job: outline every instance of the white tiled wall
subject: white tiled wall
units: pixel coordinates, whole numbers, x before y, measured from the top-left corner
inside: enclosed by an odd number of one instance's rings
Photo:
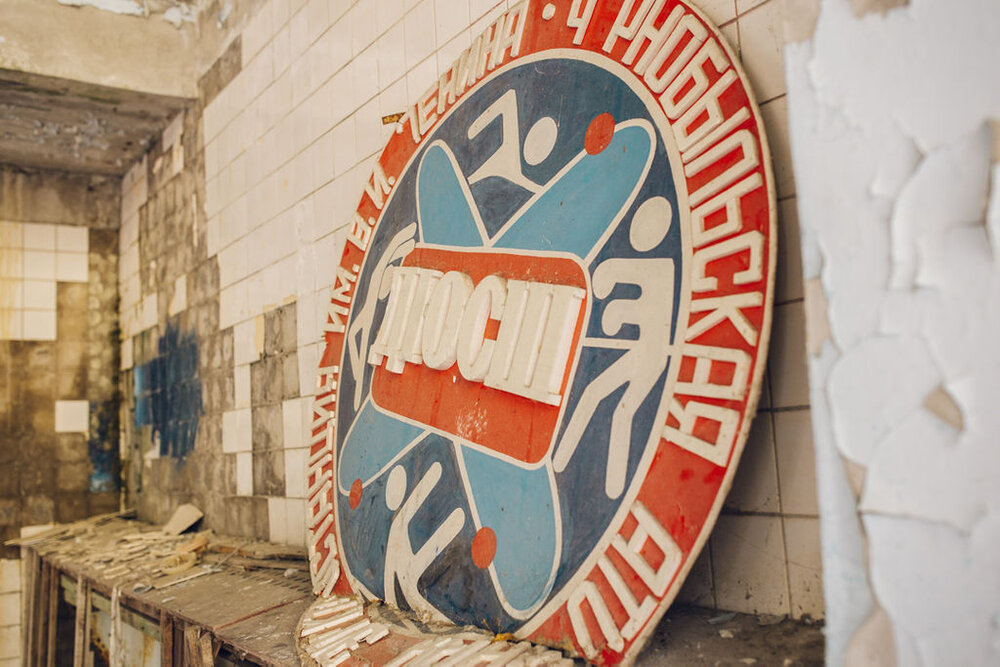
[[[491,18],[506,10],[507,0],[268,0],[242,34],[242,71],[205,109],[203,117],[208,255],[218,257],[220,281],[220,328],[234,327],[234,409],[223,417],[223,452],[235,454],[238,494],[253,494],[250,364],[259,358],[261,314],[293,298],[297,303],[297,351],[301,398],[284,402],[286,498],[269,498],[270,536],[277,541],[304,543],[303,505],[309,406],[320,343],[320,313],[333,281],[333,271],[343,248],[346,228],[377,154],[393,129],[380,118],[401,111],[432,83]],[[804,344],[803,313],[794,181],[790,163],[782,52],[782,24],[797,3],[771,0],[695,0],[727,37],[747,70],[768,130],[779,197],[779,264],[769,374],[741,469],[713,539],[692,574],[685,595],[702,603],[740,611],[821,616],[823,612]],[[155,301],[139,297],[138,208],[146,198],[145,163],[130,171],[123,185],[121,249],[122,320],[125,338],[156,323]]]
[[[273,0],[264,4],[242,35],[243,70],[206,108],[203,116],[208,254],[218,257],[220,280],[220,328],[234,327],[234,410],[223,416],[223,451],[237,454],[237,485],[240,495],[253,494],[249,364],[259,359],[258,317],[289,299],[297,300],[297,339],[301,398],[284,402],[286,498],[269,500],[272,540],[304,544],[305,475],[307,455],[304,435],[308,429],[320,338],[319,313],[329,294],[351,216],[378,154],[394,126],[381,124],[381,117],[399,112],[438,77],[486,20],[506,10],[506,3],[445,0],[355,2],[319,0]],[[142,177],[136,176],[129,201],[144,199]],[[143,303],[122,299],[135,310],[134,320],[141,323]],[[123,286],[132,281],[123,260]],[[131,249],[123,232],[123,254]],[[130,213],[123,200],[123,220]]]
[[[752,426],[739,469],[712,538],[683,592],[682,598],[740,612],[824,616],[819,540],[819,529],[806,362],[801,259],[794,181],[789,145],[783,50],[785,24],[808,12],[807,3],[778,0],[695,0],[719,25],[742,62],[760,107],[770,146],[778,199],[778,266],[776,275],[774,316],[767,373],[758,413]]]
[[[123,341],[127,341],[127,349],[122,350],[121,363],[123,369],[131,368],[133,362],[131,337],[155,325],[158,313],[155,294],[143,298],[140,281],[139,233],[139,209],[146,202],[148,193],[147,174],[147,160],[145,156],[127,172],[122,181],[121,226],[119,236],[119,286],[120,294],[119,315]]]
[[[54,224],[7,222],[0,221],[0,340],[56,340],[56,282],[86,282],[88,278],[89,231],[86,227]]]
[[[20,592],[21,588],[20,571],[20,559],[5,559],[0,561],[0,665],[20,665],[21,643],[20,626],[21,622],[20,607]]]

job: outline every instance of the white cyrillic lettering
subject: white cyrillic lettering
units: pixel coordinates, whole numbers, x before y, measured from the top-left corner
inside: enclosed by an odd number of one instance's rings
[[[748,344],[755,345],[758,337],[758,332],[742,312],[743,309],[762,306],[764,295],[760,292],[749,292],[736,294],[692,300],[690,308],[692,313],[708,311],[710,313],[689,326],[686,332],[686,340],[690,341],[721,323],[729,320]]]
[[[467,275],[457,271],[449,271],[436,284],[427,305],[424,328],[421,343],[423,363],[433,369],[441,371],[448,369],[456,362],[457,341],[463,310],[473,290],[473,280]]]
[[[732,400],[741,400],[745,394],[752,360],[747,353],[739,349],[691,344],[684,344],[683,356],[696,359],[694,373],[691,382],[677,381],[675,388],[676,393]],[[710,381],[711,371],[717,363],[734,365],[732,378],[727,384],[718,384]]]
[[[742,157],[690,195],[691,206],[696,207],[734,182],[759,164],[759,158],[756,138],[745,128],[730,135],[698,157],[685,164],[684,170],[687,178],[691,178],[708,167],[721,161],[729,156],[737,149],[742,149]]]
[[[475,288],[466,304],[460,325],[456,353],[459,370],[465,379],[476,382],[484,380],[489,367],[496,341],[484,339],[488,319],[501,319],[504,307],[506,294],[506,280],[494,275],[485,277]]]
[[[676,399],[672,399],[670,413],[679,420],[679,428],[664,426],[662,435],[667,440],[719,466],[725,466],[733,446],[740,415],[736,410],[692,400],[683,406]],[[700,418],[714,421],[719,425],[717,435],[714,442],[709,442],[694,435],[696,422]]]
[[[581,4],[582,0],[573,0],[567,20],[567,26],[576,29],[574,35],[573,42],[576,46],[582,43],[587,28],[593,15],[593,11],[596,5],[596,0],[586,0],[581,13]]]
[[[703,247],[694,253],[694,265],[692,285],[692,292],[705,292],[717,289],[718,278],[706,275],[707,265],[714,260],[741,252],[749,251],[749,260],[746,268],[732,273],[732,282],[737,285],[755,282],[763,279],[763,254],[764,236],[759,231],[753,230],[713,245]],[[733,268],[739,268],[734,264]]]
[[[670,120],[675,120],[683,114],[700,98],[706,94],[709,88],[709,80],[704,68],[705,64],[709,62],[721,73],[729,66],[728,60],[719,43],[709,39],[683,67],[677,77],[672,80],[660,98],[661,105]],[[737,77],[731,69],[727,73],[732,81]]]

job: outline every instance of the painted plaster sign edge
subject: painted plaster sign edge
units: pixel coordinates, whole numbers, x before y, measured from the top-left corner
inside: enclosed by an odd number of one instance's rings
[[[684,167],[687,183],[740,148],[742,157],[688,195],[678,189],[686,204],[681,211],[689,241],[682,298],[707,293],[685,312],[685,354],[677,355],[671,404],[661,439],[642,465],[647,477],[632,486],[627,500],[596,548],[561,594],[535,613],[517,636],[570,649],[593,660],[609,664],[633,658],[675,595],[707,538],[731,482],[756,407],[770,327],[775,251],[775,197],[768,149],[760,116],[744,75],[726,42],[697,9],[664,0],[605,2],[591,1],[566,3],[521,2],[488,26],[445,76],[406,111],[365,188],[337,274],[326,319],[326,345],[317,382],[308,473],[311,570],[317,594],[350,593],[350,583],[338,560],[333,458],[340,362],[344,353],[345,324],[352,313],[354,288],[380,215],[421,144],[461,100],[510,63],[567,49],[585,50],[629,68],[636,77],[650,71],[653,41],[668,42],[679,25],[685,25],[691,37],[681,35],[660,64],[676,70],[671,81],[655,83],[649,94],[656,95],[685,76],[695,83],[675,89],[682,101],[688,90],[703,90],[684,109],[700,109],[709,119],[695,127],[699,115],[687,116],[689,135],[674,127],[686,119],[676,103],[670,129],[680,142],[681,163],[671,159],[672,168]],[[699,459],[715,491],[682,549],[676,545],[676,525],[665,526],[654,503],[660,495],[649,468],[668,451],[683,465]],[[708,268],[726,258],[742,262],[742,278],[735,269],[729,294],[715,294],[717,278]],[[749,220],[739,209],[744,196],[763,193],[763,219]],[[712,119],[713,102],[735,90],[745,97],[745,103]],[[692,204],[707,216],[725,210],[723,224],[693,227]],[[618,533],[626,521],[649,536],[641,545]],[[732,367],[729,381],[711,382],[715,362]],[[693,67],[715,67],[714,80],[698,82]],[[473,79],[456,88],[455,71],[472,67]],[[715,423],[715,443],[705,442],[704,419]],[[718,339],[720,332],[743,339],[745,344],[728,346]],[[656,567],[649,563],[649,540],[662,559]],[[665,571],[673,543],[677,560],[670,572]],[[537,30],[525,37],[525,23],[530,19]],[[675,28],[657,36],[668,22]],[[390,162],[391,152],[406,158]],[[725,217],[733,213],[743,216],[737,221]],[[758,287],[741,291],[740,284]]]

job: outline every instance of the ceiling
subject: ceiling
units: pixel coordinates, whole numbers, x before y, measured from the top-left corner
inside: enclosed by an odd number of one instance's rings
[[[0,68],[0,162],[26,167],[117,175],[123,174],[135,160],[141,157],[170,121],[189,104],[191,100],[137,92]]]

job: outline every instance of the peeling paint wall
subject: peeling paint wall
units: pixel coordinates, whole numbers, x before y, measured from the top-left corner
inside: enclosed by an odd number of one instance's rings
[[[791,134],[802,228],[810,376],[822,525],[829,664],[996,664],[1000,658],[1000,456],[997,446],[1000,355],[995,342],[1000,321],[1000,266],[997,262],[1000,171],[996,166],[996,120],[1000,115],[1000,88],[996,84],[1000,11],[993,0],[882,2],[823,0],[812,37],[786,47]]]

